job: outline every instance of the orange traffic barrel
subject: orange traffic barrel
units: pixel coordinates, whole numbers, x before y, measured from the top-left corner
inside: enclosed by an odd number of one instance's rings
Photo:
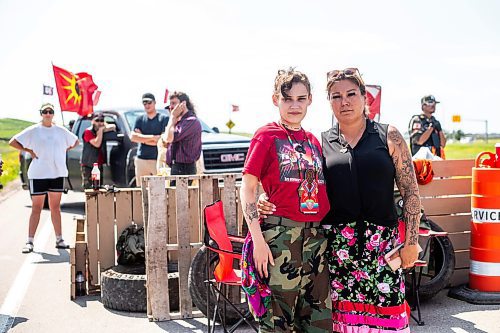
[[[476,159],[475,167],[472,168],[471,231],[470,262],[469,285],[470,289],[487,292],[500,292],[500,168],[496,167],[496,158],[494,154],[490,153],[480,153]]]

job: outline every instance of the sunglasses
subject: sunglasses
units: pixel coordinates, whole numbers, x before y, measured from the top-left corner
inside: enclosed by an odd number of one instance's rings
[[[102,119],[94,119],[95,122],[103,122],[106,120]]]
[[[143,101],[143,105],[148,105],[152,104],[152,101]]]
[[[327,81],[328,83],[338,81],[347,78],[353,78],[361,85],[365,85],[360,73],[358,69],[356,68],[347,68],[343,70],[333,70],[327,73]]]
[[[43,114],[54,114],[54,110],[44,110],[40,112]]]

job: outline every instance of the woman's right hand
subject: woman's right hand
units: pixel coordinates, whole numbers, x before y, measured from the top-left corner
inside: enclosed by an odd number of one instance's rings
[[[253,256],[255,267],[260,277],[264,279],[269,277],[268,264],[274,265],[274,261],[271,250],[265,241],[261,236],[261,239],[253,240],[254,243]]]
[[[25,151],[29,153],[32,157],[32,159],[38,159],[38,157],[34,151],[30,149],[25,149]]]
[[[276,210],[276,206],[267,200],[270,198],[268,198],[266,193],[262,193],[259,197],[257,204],[257,212],[259,213],[259,217],[261,218],[265,218],[269,215],[272,215],[275,210]]]

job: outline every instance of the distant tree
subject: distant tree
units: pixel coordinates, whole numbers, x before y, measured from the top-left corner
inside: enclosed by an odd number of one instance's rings
[[[465,133],[461,130],[456,130],[458,131],[453,131],[453,136],[455,140],[460,141],[464,136],[465,138]]]

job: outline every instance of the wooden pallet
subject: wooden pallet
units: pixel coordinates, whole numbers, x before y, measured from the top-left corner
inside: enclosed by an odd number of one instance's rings
[[[241,234],[243,227],[243,216],[239,202],[239,187],[235,182],[239,174],[226,174],[222,175],[212,175],[173,177],[166,177],[152,176],[143,178],[142,188],[143,192],[144,212],[146,228],[146,266],[148,301],[148,318],[153,321],[159,321],[194,317],[202,314],[193,308],[190,294],[188,290],[188,276],[192,258],[202,245],[203,225],[202,212],[204,207],[219,199],[223,200],[228,232],[232,234]],[[171,262],[178,262],[179,284],[179,312],[171,312],[168,289],[168,267]],[[176,188],[167,187],[165,182],[176,179]],[[188,186],[188,180],[197,180],[198,186]],[[233,298],[239,298],[239,289],[233,291]]]

